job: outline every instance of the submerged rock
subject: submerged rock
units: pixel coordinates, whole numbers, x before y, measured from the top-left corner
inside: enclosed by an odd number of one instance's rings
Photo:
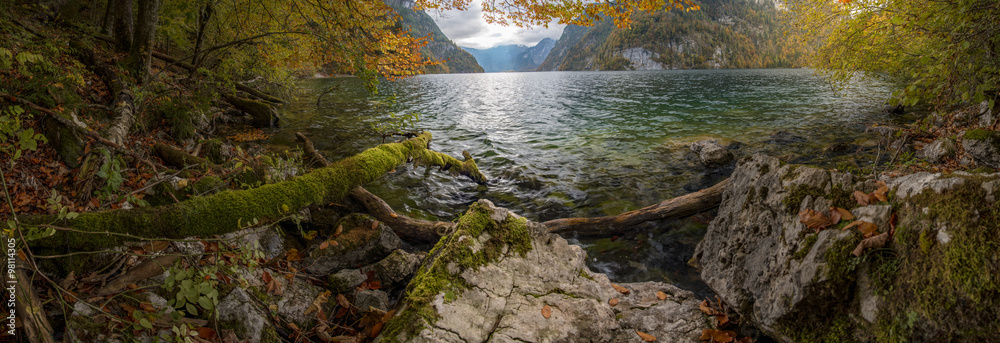
[[[698,156],[698,160],[704,165],[708,167],[714,167],[723,165],[733,160],[733,154],[728,150],[720,145],[714,140],[705,139],[691,144],[689,149]]]
[[[691,293],[663,283],[621,284],[632,291],[627,295],[617,292],[605,275],[592,273],[585,263],[586,255],[580,247],[568,244],[563,238],[546,232],[543,226],[520,217],[485,200],[479,200],[459,221],[455,232],[443,238],[431,252],[407,289],[404,303],[376,341],[383,342],[541,342],[556,341],[621,342],[639,340],[635,330],[650,334],[665,342],[696,341],[702,330],[708,328],[706,319],[698,309],[698,302]],[[665,292],[669,297],[663,301],[655,297],[657,291]],[[621,300],[615,307],[608,303],[613,297]]]
[[[880,341],[929,342],[986,339],[999,326],[1000,314],[976,310],[1000,306],[999,282],[995,277],[1000,271],[992,246],[1000,245],[1000,209],[990,200],[1000,174],[987,175],[918,173],[887,180],[889,201],[860,207],[851,195],[855,190],[868,193],[876,189],[874,180],[856,180],[852,175],[801,166],[785,165],[773,158],[757,155],[739,161],[723,197],[718,216],[713,220],[693,259],[701,268],[702,278],[721,298],[768,335],[782,342],[817,341],[857,342]],[[802,225],[798,212],[807,208],[826,214],[831,206],[850,210],[857,219],[876,224],[878,233],[894,232],[884,249],[867,249],[860,258],[851,253],[862,239],[859,231],[830,228],[817,232]]]

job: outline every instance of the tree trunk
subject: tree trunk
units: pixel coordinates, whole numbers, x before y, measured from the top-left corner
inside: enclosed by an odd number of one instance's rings
[[[160,0],[138,0],[138,14],[136,20],[134,40],[130,52],[130,63],[132,71],[137,81],[141,84],[145,83],[148,76],[150,67],[152,50],[154,45],[160,4]]]
[[[36,225],[50,223],[70,228],[57,230],[54,236],[37,241],[34,245],[41,248],[68,247],[75,250],[99,250],[119,246],[128,241],[157,237],[169,238],[200,237],[224,234],[247,227],[253,222],[268,223],[280,220],[307,206],[334,202],[346,197],[353,188],[376,179],[411,159],[426,165],[437,165],[476,179],[486,179],[472,161],[460,162],[450,156],[427,149],[432,136],[425,132],[419,136],[399,143],[383,144],[291,180],[247,190],[231,190],[168,205],[101,212],[81,213],[76,219],[58,222],[54,215],[25,216],[21,222]]]
[[[115,15],[113,10],[114,6],[115,0],[107,0],[105,11],[101,24],[101,33],[112,37],[114,36],[113,25]]]
[[[252,123],[254,127],[263,128],[268,128],[277,126],[278,120],[278,115],[275,107],[266,103],[254,100],[236,97],[237,96],[225,95],[225,100],[241,111],[250,114],[253,118]]]
[[[113,106],[113,110],[115,117],[113,121],[108,125],[105,131],[104,136],[107,140],[124,147],[128,135],[135,122],[135,110],[131,91],[126,89],[119,92],[116,98]]]
[[[133,7],[132,0],[114,0],[113,34],[115,47],[118,52],[129,52],[132,46],[134,30],[133,27]]]
[[[200,67],[203,62],[203,58],[199,55],[203,44],[206,26],[211,19],[214,10],[214,0],[208,0],[200,11],[198,19],[198,31],[197,29],[194,51],[192,59],[195,68],[191,71],[192,75],[198,67]]]
[[[543,223],[547,228],[549,232],[556,233],[572,232],[587,235],[602,235],[609,236],[621,233],[628,229],[644,222],[686,217],[701,212],[709,210],[719,205],[722,199],[722,193],[729,180],[726,179],[712,187],[693,193],[662,201],[658,204],[614,216],[608,216],[592,218],[566,218],[547,221]]]

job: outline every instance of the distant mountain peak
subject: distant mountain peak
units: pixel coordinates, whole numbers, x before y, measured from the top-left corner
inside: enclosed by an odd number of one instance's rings
[[[486,49],[482,49],[461,47],[473,55],[486,72],[523,71],[535,71],[542,62],[543,63],[557,41],[550,38],[544,38],[533,46],[519,45],[512,44],[498,46]]]

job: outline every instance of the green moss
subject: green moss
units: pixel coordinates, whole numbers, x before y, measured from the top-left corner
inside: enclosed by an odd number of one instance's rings
[[[851,235],[838,241],[834,242],[824,255],[824,259],[827,265],[826,275],[832,284],[837,285],[843,285],[853,283],[856,279],[856,268],[860,260],[851,253],[861,240],[860,235]]]
[[[579,272],[579,276],[587,279],[593,281],[595,281],[595,279],[586,271],[582,269],[579,269],[578,272]]]
[[[822,323],[802,323],[803,327],[785,327],[782,331],[786,332],[792,338],[794,342],[801,343],[823,342],[828,343],[853,342],[860,341],[854,335],[856,328],[855,324],[847,314],[843,313],[833,313],[833,318],[828,318]]]
[[[793,185],[789,190],[789,194],[782,200],[788,213],[796,213],[800,207],[803,200],[808,196],[812,196],[813,198],[822,197],[830,200],[833,206],[848,209],[856,205],[852,197],[852,192],[847,191],[838,185],[831,187],[831,192],[827,193],[822,189],[801,184]]]
[[[1000,316],[994,309],[1000,305],[1000,264],[996,252],[1000,245],[1000,208],[984,199],[985,193],[980,186],[981,178],[967,177],[966,183],[942,194],[928,190],[909,199],[899,210],[900,226],[922,234],[910,233],[896,236],[899,265],[886,298],[907,300],[886,302],[885,315],[879,322],[883,340],[893,342],[934,340],[939,341],[969,340],[990,340],[1000,328]],[[948,243],[938,243],[934,233],[940,230],[950,237]],[[931,332],[911,328],[934,328]]]
[[[929,230],[921,231],[919,238],[919,245],[922,252],[926,254],[931,252],[930,251],[933,245],[934,240],[929,233]]]
[[[798,261],[803,259],[809,252],[818,239],[818,234],[811,234],[806,237],[803,246],[797,251],[793,254],[792,259]]]
[[[972,129],[974,130],[969,130],[964,134],[963,138],[969,140],[979,140],[996,139],[1000,137],[1000,133],[993,131],[978,129]]]
[[[516,218],[511,214],[500,224],[491,219],[491,212],[484,203],[477,202],[459,219],[454,232],[442,238],[429,253],[427,262],[418,271],[416,275],[407,287],[404,307],[386,326],[381,336],[383,342],[396,341],[399,336],[411,337],[421,331],[426,323],[433,323],[440,317],[431,303],[439,294],[451,292],[457,297],[470,286],[459,275],[462,270],[475,269],[498,260],[505,255],[517,254],[522,256],[532,249],[530,233],[525,218]],[[459,271],[453,274],[448,270]],[[479,240],[488,236],[484,242]]]

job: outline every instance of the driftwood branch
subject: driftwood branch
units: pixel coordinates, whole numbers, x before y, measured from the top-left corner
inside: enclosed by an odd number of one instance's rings
[[[547,221],[543,223],[549,232],[556,233],[574,232],[585,235],[612,235],[621,233],[630,228],[645,222],[686,217],[717,207],[721,203],[723,190],[730,180],[726,179],[712,187],[693,193],[666,200],[651,206],[617,215],[591,218],[566,218]]]
[[[435,242],[442,236],[448,233],[455,224],[450,222],[430,221],[416,219],[397,213],[383,200],[359,186],[350,191],[350,196],[363,204],[370,214],[378,220],[388,225],[399,236],[403,239],[410,242],[422,242],[426,243]],[[306,160],[324,167],[330,164],[315,148],[312,142],[302,133],[296,133],[297,140],[303,145],[303,150]]]

